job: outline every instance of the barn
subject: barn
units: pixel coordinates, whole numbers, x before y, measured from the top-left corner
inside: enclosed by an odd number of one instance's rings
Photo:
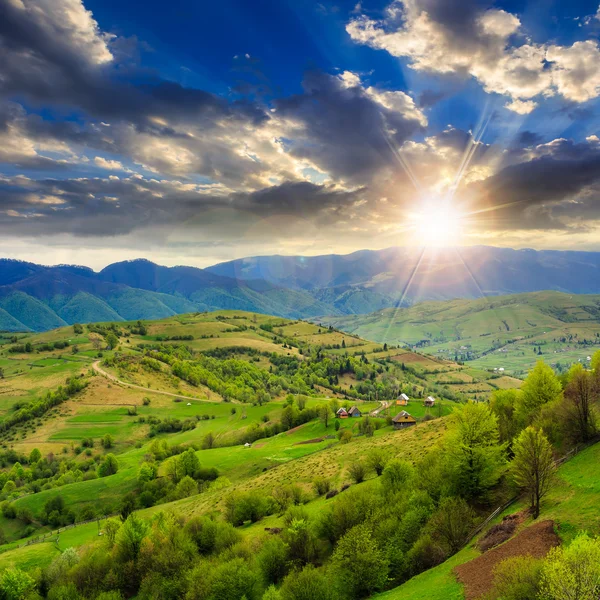
[[[348,418],[348,413],[345,408],[341,407],[336,413],[336,418]]]
[[[402,411],[391,420],[395,429],[403,429],[412,426],[416,425],[416,419],[407,412],[406,411]]]
[[[361,411],[355,406],[354,406],[348,411],[348,415],[351,417],[361,417],[362,415]]]
[[[396,400],[396,405],[399,406],[407,406],[409,402],[409,398],[405,393],[401,393]]]
[[[428,396],[424,401],[424,406],[427,407],[434,407],[436,402],[435,398],[431,396]]]

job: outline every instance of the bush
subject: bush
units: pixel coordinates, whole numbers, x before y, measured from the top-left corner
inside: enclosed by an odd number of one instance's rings
[[[370,527],[363,523],[351,529],[339,542],[334,552],[332,560],[341,588],[352,598],[362,598],[371,595],[384,587],[387,581],[389,563],[385,554],[379,547],[372,535]]]
[[[321,476],[318,476],[313,481],[313,488],[318,496],[322,496],[329,493],[331,484],[329,480]]]
[[[489,600],[528,600],[538,597],[540,584],[542,561],[529,556],[523,557],[515,557],[504,560],[494,569],[494,574],[493,587],[489,595]]]
[[[362,483],[366,477],[367,471],[367,466],[363,461],[359,460],[355,460],[348,469],[348,472],[353,481],[357,484]]]
[[[330,580],[326,575],[324,569],[317,569],[309,565],[302,570],[294,572],[287,576],[284,581],[281,588],[281,600],[334,600],[336,597],[332,588]]]
[[[98,469],[98,473],[100,477],[104,477],[112,475],[118,473],[118,462],[114,454],[108,453],[101,464]]]

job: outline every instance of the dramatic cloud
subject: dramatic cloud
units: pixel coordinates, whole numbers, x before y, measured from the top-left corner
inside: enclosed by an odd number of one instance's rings
[[[600,138],[591,135],[585,142],[577,144],[565,139],[559,139],[522,150],[517,160],[513,157],[513,164],[508,165],[483,183],[474,184],[471,191],[476,191],[476,197],[483,207],[497,209],[493,214],[494,228],[523,229],[563,229],[587,227],[597,227],[600,217],[598,202],[600,190]]]
[[[280,100],[276,104],[276,115],[284,121],[283,127],[291,137],[289,150],[293,156],[313,162],[322,170],[346,180],[363,181],[385,166],[398,166],[396,151],[399,146],[417,132],[422,131],[427,122],[426,118],[410,96],[400,91],[387,91],[369,87],[365,88],[356,74],[346,72],[337,77],[314,72],[308,74],[304,81],[304,93]]]
[[[410,67],[418,71],[475,77],[487,92],[508,96],[510,100],[505,107],[520,114],[529,114],[537,105],[539,98],[558,94],[572,102],[584,102],[600,95],[600,51],[595,41],[577,42],[570,46],[535,44],[527,38],[518,17],[503,10],[491,8],[491,2],[478,2],[473,0],[396,0],[387,8],[387,16],[379,21],[361,14],[347,24],[347,32],[355,41],[378,49],[382,49],[397,57],[406,58]]]
[[[481,135],[482,130],[445,112],[443,105],[472,77],[487,94],[501,94],[510,113],[500,111],[507,121],[543,108],[549,97],[568,128],[574,118],[575,105],[585,103],[588,117],[600,92],[600,51],[595,40],[581,39],[568,45],[530,40],[519,18],[485,0],[405,0],[392,2],[381,20],[354,11],[346,28],[352,40],[406,60],[418,82],[416,94],[373,71],[353,72],[345,64],[293,74],[296,94],[283,94],[260,73],[259,86],[237,82],[221,94],[182,85],[146,65],[142,42],[106,33],[81,0],[0,0],[0,234],[14,243],[43,238],[101,247],[179,248],[182,258],[191,249],[249,247],[268,242],[272,251],[318,246],[317,251],[391,245],[405,240],[406,216],[439,199],[451,199],[457,208],[476,215],[479,231],[575,230],[596,227],[600,182],[599,143],[591,131],[575,132],[577,142],[560,138],[560,129],[550,134],[532,122],[526,132],[510,125],[502,143]],[[259,59],[236,50],[236,74],[258,76]],[[489,119],[497,134],[503,126],[495,112]]]

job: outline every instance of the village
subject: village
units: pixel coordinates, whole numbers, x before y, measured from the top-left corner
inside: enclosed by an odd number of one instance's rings
[[[382,401],[379,407],[370,412],[368,416],[373,417],[383,417],[388,416],[390,412],[394,412],[392,407],[407,407],[411,401],[407,394],[401,392],[395,401]],[[417,425],[417,419],[404,409],[390,419],[395,430],[403,429]],[[338,419],[358,418],[364,416],[358,407],[355,405],[348,409],[342,407],[337,410],[336,417]],[[436,403],[436,398],[429,396],[423,400],[423,406],[427,409],[431,409],[435,407]]]

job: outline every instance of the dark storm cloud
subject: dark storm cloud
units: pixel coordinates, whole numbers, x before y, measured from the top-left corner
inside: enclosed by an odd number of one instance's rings
[[[255,192],[224,195],[220,190],[207,187],[183,185],[176,182],[149,180],[135,176],[125,179],[113,178],[86,178],[66,180],[47,179],[37,180],[21,177],[0,179],[0,227],[4,234],[25,235],[69,233],[81,237],[125,235],[139,229],[157,226],[182,226],[191,220],[201,225],[205,214],[222,208],[262,217],[279,215],[300,216],[304,219],[318,219],[332,211],[342,212],[353,205],[360,196],[360,192],[342,192],[331,187],[304,182],[283,184]]]
[[[61,22],[65,17],[58,9],[76,13],[80,20],[85,11],[74,2],[64,2],[65,8],[56,4],[56,14],[52,14],[53,8],[51,0],[45,0],[42,7],[34,6],[32,10],[21,9],[15,0],[0,0],[0,93],[6,97],[23,96],[35,102],[76,107],[99,119],[124,119],[143,126],[149,116],[161,116],[174,122],[191,121],[206,128],[221,119],[239,119],[244,122],[257,123],[267,118],[265,111],[247,101],[231,102],[202,90],[186,88],[174,82],[166,81],[155,73],[140,68],[135,64],[116,64],[112,51],[111,37],[100,34],[95,25],[84,24],[79,36],[68,34],[67,24]],[[36,3],[26,0],[27,7]],[[83,36],[86,42],[79,41]]]
[[[359,180],[371,176],[378,170],[397,161],[391,148],[399,146],[417,132],[423,129],[414,111],[393,110],[381,104],[360,85],[347,86],[340,78],[323,73],[314,71],[307,74],[303,83],[304,93],[276,101],[277,115],[302,124],[304,130],[299,133],[299,137],[291,142],[290,151],[296,157],[309,159],[334,175],[345,178]]]
[[[510,229],[565,229],[582,226],[582,219],[600,221],[600,142],[592,138],[584,143],[577,143],[567,140],[557,140],[549,144],[537,146],[534,150],[534,158],[508,166],[486,180],[470,187],[478,191],[478,199],[490,208],[497,208],[498,225]]]

